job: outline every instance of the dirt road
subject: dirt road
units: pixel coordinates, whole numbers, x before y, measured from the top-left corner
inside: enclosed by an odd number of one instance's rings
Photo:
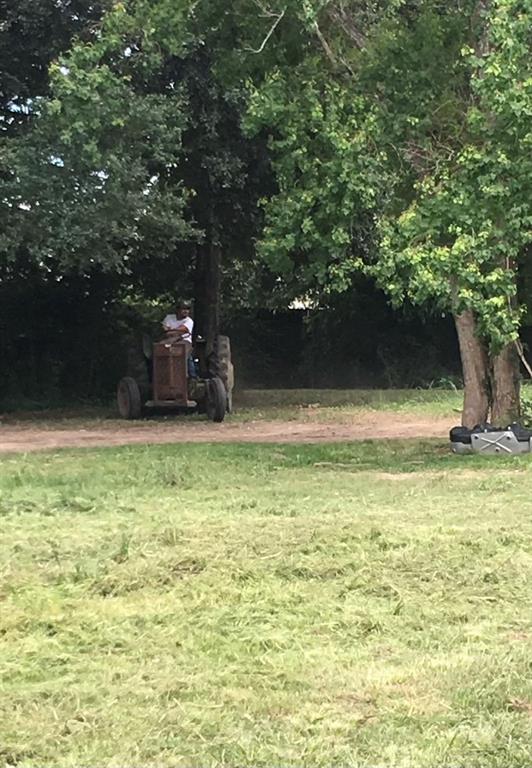
[[[259,420],[242,423],[225,422],[221,425],[178,419],[163,423],[154,421],[132,423],[99,421],[94,424],[88,423],[82,427],[68,425],[64,421],[56,425],[49,423],[41,427],[34,423],[0,424],[0,453],[37,451],[64,448],[97,447],[139,444],[157,444],[199,442],[227,443],[236,442],[291,443],[312,443],[375,439],[426,438],[433,437],[446,438],[451,427],[458,422],[456,417],[433,417],[387,412],[369,412],[348,422]]]

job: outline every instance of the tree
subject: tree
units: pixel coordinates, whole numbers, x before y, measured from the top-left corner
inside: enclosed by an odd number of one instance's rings
[[[501,0],[493,3],[466,3],[384,2],[380,13],[372,14],[372,4],[305,3],[300,32],[307,40],[308,54],[296,69],[278,65],[254,91],[248,122],[251,131],[268,130],[280,192],[266,203],[266,225],[261,250],[268,262],[330,290],[347,289],[351,272],[360,268],[375,276],[395,302],[431,303],[455,316],[463,363],[465,391],[463,420],[469,427],[486,419],[491,405],[492,420],[500,425],[517,417],[519,406],[515,345],[521,313],[516,301],[516,269],[530,236],[530,83],[527,79],[529,0]]]
[[[391,282],[391,292],[399,299],[406,293],[415,301],[437,300],[440,305],[452,311],[455,318],[462,357],[465,383],[464,424],[470,426],[486,420],[490,409],[493,423],[505,425],[519,416],[519,376],[516,346],[522,309],[517,304],[517,268],[530,237],[531,199],[530,118],[532,114],[532,91],[526,80],[528,65],[529,3],[502,1],[489,6],[484,2],[477,6],[479,28],[475,45],[464,48],[461,53],[470,69],[469,100],[464,116],[464,137],[456,149],[417,183],[415,198],[395,220],[383,220],[382,259],[375,272],[382,278],[401,273],[407,280]]]
[[[94,317],[93,302],[96,293],[100,294],[100,311],[108,291],[97,278],[90,287],[85,280],[58,281],[57,270],[49,270],[50,260],[44,264],[32,259],[22,244],[24,237],[17,230],[17,223],[23,230],[28,223],[24,210],[19,208],[20,190],[16,182],[17,149],[26,143],[34,125],[39,101],[49,95],[49,66],[56,57],[69,48],[74,37],[88,41],[92,40],[107,0],[63,0],[51,3],[47,0],[6,0],[0,3],[0,237],[2,251],[0,258],[0,353],[5,374],[2,378],[2,390],[20,393],[22,383],[27,385],[26,392],[47,394],[61,378],[54,351],[64,343],[66,336],[61,316],[63,308],[75,306]],[[77,318],[71,318],[69,328],[75,326]],[[84,381],[92,379],[85,370]],[[89,287],[92,296],[87,298]]]
[[[0,133],[13,135],[31,122],[35,98],[47,95],[49,86],[49,65],[59,55],[68,49],[74,37],[87,41],[91,40],[97,24],[106,6],[110,5],[109,0],[61,0],[52,3],[46,0],[0,0]]]
[[[212,348],[219,323],[221,282],[224,274],[230,283],[233,260],[239,272],[251,249],[258,222],[257,198],[267,171],[261,142],[246,140],[239,129],[244,104],[242,83],[232,81],[228,86],[216,72],[216,61],[204,37],[214,20],[210,3],[171,3],[166,0],[150,3],[140,0],[108,8],[96,35],[89,43],[82,39],[52,67],[51,95],[34,106],[40,115],[33,132],[10,146],[4,162],[4,236],[0,246],[8,259],[21,249],[37,262],[60,271],[77,270],[88,274],[94,267],[122,274],[126,283],[152,294],[167,290],[189,293],[195,285],[198,325]]]
[[[52,63],[50,88],[41,71],[33,82],[30,70],[4,93],[10,127],[3,139],[0,184],[2,279],[12,279],[23,265],[50,283],[75,273],[88,280],[105,272],[123,294],[154,296],[166,290],[190,292],[194,284],[201,300],[197,317],[211,344],[218,324],[220,284],[235,304],[243,300],[236,294],[249,276],[264,275],[252,249],[265,217],[259,255],[271,268],[269,301],[305,293],[318,298],[351,289],[353,276],[360,272],[372,275],[396,303],[428,304],[455,315],[463,355],[466,392],[464,423],[484,420],[491,404],[494,421],[513,419],[518,407],[514,345],[520,318],[515,279],[529,238],[530,204],[530,89],[527,73],[529,0],[451,0],[367,0],[235,0],[222,10],[215,0],[135,0],[106,4],[103,20],[93,25],[103,6],[80,0],[62,0],[51,8],[40,0],[24,0],[22,25],[61,14],[78,36],[72,50]],[[65,46],[46,40],[44,62]],[[11,13],[8,30],[18,23]],[[23,91],[31,81],[32,96]]]

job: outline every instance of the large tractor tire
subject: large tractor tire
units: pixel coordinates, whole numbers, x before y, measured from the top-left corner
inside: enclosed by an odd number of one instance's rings
[[[128,376],[121,379],[118,385],[117,392],[117,403],[120,416],[126,419],[139,419],[142,413],[142,400],[139,386],[134,378]]]
[[[219,377],[215,377],[207,381],[206,406],[206,412],[208,417],[211,421],[219,423],[223,421],[227,410],[227,395],[223,381]]]
[[[234,386],[234,367],[231,358],[231,349],[229,336],[219,335],[216,342],[216,353],[217,369],[216,374],[222,381],[226,390],[227,400],[227,412],[232,413],[232,398]]]

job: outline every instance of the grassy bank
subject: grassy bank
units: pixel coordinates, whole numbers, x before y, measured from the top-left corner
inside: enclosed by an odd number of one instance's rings
[[[444,444],[411,442],[317,446],[194,445],[76,451],[4,458],[0,467],[0,559],[2,571],[0,625],[0,760],[9,765],[152,765],[213,766],[337,765],[427,768],[446,766],[529,768],[532,715],[531,653],[532,471],[529,458],[452,457]]]
[[[309,417],[334,421],[345,420],[364,412],[375,410],[431,416],[441,416],[454,415],[459,422],[463,399],[463,391],[455,389],[432,388],[432,389],[272,389],[235,390],[234,398],[235,412],[229,417],[232,421],[239,422],[257,419],[290,420],[305,420]],[[59,424],[97,422],[117,427],[124,422],[118,419],[115,400],[111,399],[108,403],[90,404],[85,403],[55,404],[24,402],[6,401],[0,402],[0,422],[11,423]],[[526,406],[526,423],[531,421],[530,404],[532,397],[532,384],[524,382],[521,389]],[[158,414],[138,423],[148,423],[167,420],[168,416]],[[189,421],[197,417],[188,415]]]
[[[240,390],[235,395],[235,412],[226,418],[235,423],[262,420],[305,421],[309,420],[346,422],[367,412],[376,410],[432,416],[455,415],[458,421],[462,402],[462,392],[452,390],[331,390],[294,389],[290,390]],[[74,404],[70,406],[19,409],[12,405],[4,410],[0,407],[0,423],[56,427],[94,425],[116,429],[128,424],[119,418],[113,401],[105,405]],[[175,415],[152,413],[149,417],[135,423],[147,425],[175,420]],[[183,423],[205,420],[205,416],[191,414],[181,417]]]

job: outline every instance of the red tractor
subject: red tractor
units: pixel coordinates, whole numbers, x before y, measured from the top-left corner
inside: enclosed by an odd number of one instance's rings
[[[187,344],[180,342],[160,341],[147,346],[148,376],[126,376],[119,381],[117,392],[117,402],[120,416],[127,419],[137,419],[150,410],[190,411],[204,413],[214,422],[222,422],[226,413],[232,410],[232,392],[234,384],[234,370],[231,361],[230,342],[228,336],[217,336],[215,352],[207,357],[203,340],[198,337],[194,346],[193,361],[187,360]]]

